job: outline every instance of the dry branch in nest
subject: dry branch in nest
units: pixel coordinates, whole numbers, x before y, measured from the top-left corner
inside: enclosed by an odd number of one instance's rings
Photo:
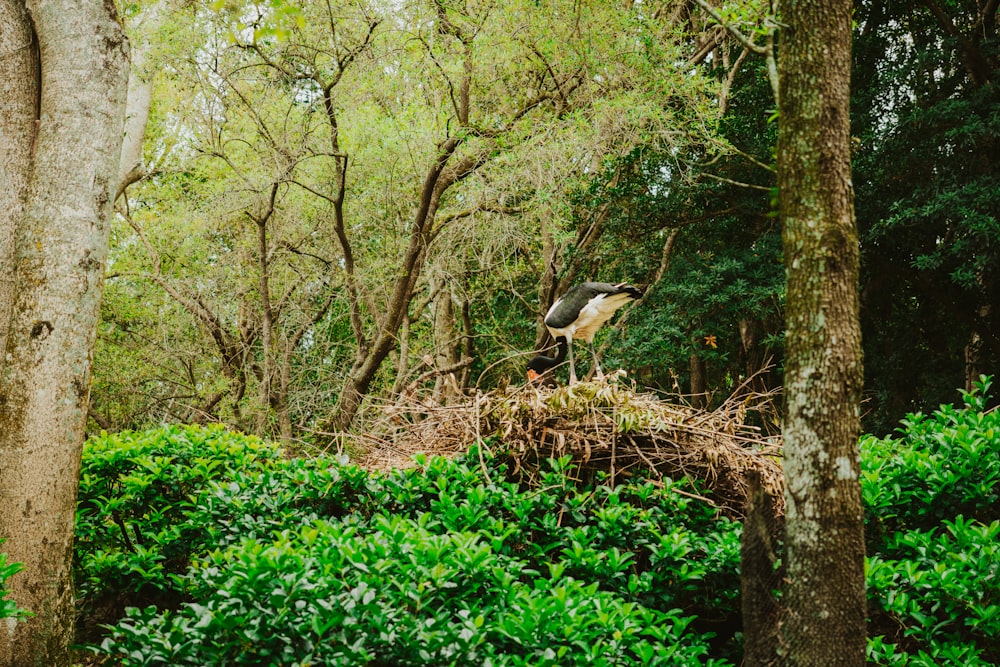
[[[495,453],[508,458],[512,473],[531,483],[547,459],[570,456],[581,477],[588,478],[600,471],[607,474],[610,485],[638,476],[654,480],[688,478],[700,490],[698,495],[732,518],[742,518],[750,490],[748,474],[757,473],[763,490],[773,499],[775,515],[783,515],[783,474],[780,462],[780,438],[767,435],[746,420],[754,412],[765,418],[773,413],[773,395],[740,393],[731,397],[715,410],[705,411],[612,383],[581,382],[571,387],[548,388],[522,387],[482,394],[451,406],[425,406],[408,414],[408,422],[380,430],[381,437],[368,436],[368,464],[380,467],[398,466],[417,453],[453,455],[466,451],[472,443],[485,441],[500,449]]]

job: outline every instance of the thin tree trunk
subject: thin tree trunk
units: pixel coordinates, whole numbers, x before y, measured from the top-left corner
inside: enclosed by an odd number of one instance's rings
[[[0,122],[0,231],[0,351],[4,350],[15,293],[14,284],[14,261],[15,237],[26,199],[30,172],[30,157],[35,136],[35,125],[38,115],[39,87],[40,83],[37,44],[26,8],[22,0],[0,0],[0,55]]]
[[[273,310],[271,305],[269,280],[270,269],[268,261],[268,248],[266,219],[255,219],[257,227],[259,274],[258,279],[261,314],[262,370],[258,399],[259,403],[256,428],[256,433],[262,437],[266,437],[272,401],[271,383],[274,373],[273,365],[274,357],[274,333]]]
[[[689,358],[690,376],[690,399],[692,407],[699,409],[705,409],[708,403],[707,396],[707,375],[704,360],[700,358],[697,353],[692,353]]]
[[[475,359],[475,338],[472,320],[471,305],[470,299],[466,296],[462,300],[461,307],[462,329],[462,350],[461,357],[468,359]],[[464,392],[470,386],[471,364],[463,367],[458,379],[459,387]]]
[[[13,598],[36,616],[0,631],[0,663],[6,667],[68,665],[74,618],[71,571],[74,518],[81,451],[87,414],[92,351],[95,338],[121,143],[128,67],[127,45],[113,4],[89,0],[75,3],[28,2],[26,6],[38,40],[41,68],[38,129],[32,150],[21,155],[16,167],[30,173],[26,204],[19,220],[4,220],[4,226],[16,225],[14,280],[15,296],[0,372],[0,533],[10,539],[3,545],[12,561],[25,563],[25,570],[10,580]],[[0,145],[8,145],[9,126],[0,124]],[[38,75],[27,66],[16,75],[26,81]],[[6,111],[13,102],[3,97],[0,104]],[[18,94],[33,88],[27,83]]]
[[[397,336],[410,303],[420,272],[436,210],[441,194],[465,173],[461,168],[445,171],[449,161],[463,141],[459,138],[451,138],[441,143],[437,158],[425,178],[417,211],[413,222],[408,246],[399,267],[399,272],[390,297],[386,312],[379,323],[379,330],[368,349],[359,349],[357,358],[349,374],[337,406],[330,422],[333,430],[344,431],[351,425],[378,370],[395,345]]]
[[[143,146],[151,108],[153,86],[144,70],[149,47],[148,40],[139,37],[138,43],[133,42],[131,50],[131,64],[127,89],[125,124],[115,199],[119,198],[128,186],[141,180],[147,175],[143,159]],[[137,32],[147,35],[159,27],[170,13],[169,0],[158,0],[155,4],[144,9],[132,25],[130,32],[134,39]]]
[[[126,120],[115,195],[116,201],[128,186],[141,180],[145,175],[142,149],[152,101],[152,85],[133,70],[130,74],[128,88]]]
[[[786,533],[788,583],[780,665],[864,666],[866,628],[863,521],[859,479],[859,410],[863,376],[858,315],[858,239],[854,215],[849,146],[850,42],[852,4],[850,0],[788,0],[782,7],[781,91],[778,149],[778,181],[784,230],[783,241],[787,273],[786,414],[784,437],[787,512]]]
[[[435,280],[436,284],[432,290],[436,295],[434,302],[434,328],[433,335],[435,355],[434,365],[439,372],[446,368],[452,367],[461,359],[460,344],[461,338],[456,334],[454,301],[451,289],[445,277],[439,275]],[[452,373],[437,375],[434,390],[434,399],[438,404],[445,405],[453,398],[458,388],[458,382]]]

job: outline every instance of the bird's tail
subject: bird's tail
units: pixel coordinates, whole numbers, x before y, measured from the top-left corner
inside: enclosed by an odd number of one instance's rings
[[[628,294],[632,299],[639,300],[643,295],[643,291],[639,288],[633,285],[625,283],[620,283],[615,286],[617,289],[616,294]]]

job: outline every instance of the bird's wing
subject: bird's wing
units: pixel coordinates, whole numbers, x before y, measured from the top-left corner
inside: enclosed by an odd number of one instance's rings
[[[636,287],[623,283],[618,284],[587,282],[574,287],[554,303],[547,313],[544,321],[551,334],[555,337],[563,336],[569,339],[582,339],[589,343],[593,341],[595,334],[613,315],[624,304],[641,296],[641,291]]]
[[[576,325],[574,334],[576,338],[591,342],[597,332],[614,314],[619,308],[635,298],[631,295],[625,292],[614,294],[603,294],[591,300],[581,311],[576,321]]]
[[[611,284],[587,282],[575,286],[554,302],[547,314],[544,321],[548,328],[558,330],[565,329],[574,323],[580,312],[590,300],[606,292],[604,287],[615,288]]]

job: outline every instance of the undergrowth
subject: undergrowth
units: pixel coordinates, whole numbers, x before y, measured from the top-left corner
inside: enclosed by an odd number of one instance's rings
[[[506,482],[503,467],[475,451],[458,461],[418,458],[417,468],[379,476],[333,458],[287,458],[255,440],[245,452],[230,447],[239,437],[221,430],[173,427],[165,430],[95,439],[86,448],[78,527],[77,565],[84,634],[96,621],[107,622],[108,600],[128,600],[131,610],[104,639],[100,650],[129,665],[725,665],[738,648],[728,632],[722,642],[710,630],[737,612],[739,524],[715,518],[711,507],[674,492],[673,485],[577,486],[565,459],[552,462],[537,489]]]
[[[866,510],[870,628],[869,658],[874,664],[917,667],[947,665],[974,667],[1000,664],[1000,509],[1000,410],[987,411],[991,380],[983,376],[972,391],[962,392],[963,406],[943,405],[931,415],[911,414],[902,422],[896,437],[862,439],[862,492]]]
[[[334,457],[290,458],[270,444],[215,428],[169,427],[153,431],[102,436],[87,442],[77,524],[76,572],[81,610],[81,636],[112,661],[133,665],[722,665],[740,663],[738,558],[740,527],[676,486],[639,480],[615,486],[577,483],[566,459],[554,460],[531,489],[509,482],[503,466],[477,450],[457,460],[419,458],[414,469],[375,475]],[[989,381],[985,379],[957,407],[945,406],[931,415],[909,415],[895,437],[861,439],[868,547],[869,662],[878,666],[991,665],[1000,663],[1000,441],[1000,413],[985,411]]]

